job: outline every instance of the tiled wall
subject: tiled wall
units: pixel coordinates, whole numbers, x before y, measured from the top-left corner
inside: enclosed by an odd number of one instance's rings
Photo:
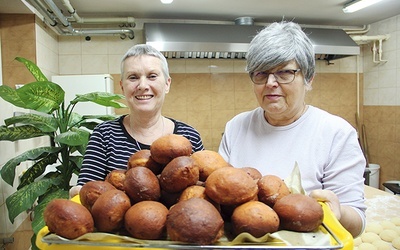
[[[35,15],[0,15],[2,63],[3,84],[9,86],[34,81],[34,79],[26,68],[20,63],[14,60],[15,56],[24,57],[37,63],[45,75],[49,78],[53,75],[58,73],[58,38],[39,22],[35,22]],[[0,238],[13,236],[15,242],[6,247],[10,250],[15,249],[29,249],[32,234],[27,213],[23,213],[16,218],[13,224],[9,221],[5,200],[9,195],[15,191],[18,184],[18,178],[14,183],[13,188],[0,179]],[[49,139],[44,137],[15,142],[0,141],[0,169],[10,159],[32,148],[49,145]],[[4,125],[4,120],[13,116],[14,112],[29,112],[13,106],[7,102],[0,98],[0,125]],[[16,177],[33,163],[29,162],[24,162],[17,167],[16,172]]]
[[[24,73],[24,66],[13,60],[17,56],[22,56],[35,61],[35,30],[34,15],[0,15],[2,62],[2,81],[4,85],[13,86],[17,83],[22,83],[34,80],[29,74]],[[24,213],[17,217],[13,224],[9,221],[7,209],[5,203],[7,197],[16,190],[16,184],[13,188],[7,184],[0,178],[0,186],[1,190],[0,199],[0,233],[1,237],[9,237],[21,224],[26,218],[28,214]],[[23,152],[26,147],[32,146],[32,141],[28,141],[24,143],[20,142],[14,142],[0,141],[0,168],[2,168],[7,161],[12,158]],[[0,105],[1,109],[0,116],[0,124],[4,125],[4,119],[11,117],[17,109],[0,98]],[[21,164],[17,169],[17,175],[23,170],[27,168],[28,164]]]
[[[373,60],[372,50],[373,46],[372,43],[363,46],[364,54],[364,75],[365,79],[364,112],[364,123],[366,128],[368,145],[369,161],[380,165],[380,183],[390,180],[395,180],[400,181],[400,81],[400,15],[372,24],[367,36],[386,35],[390,35],[389,39],[383,42],[383,48],[382,59],[388,62],[374,63]]]

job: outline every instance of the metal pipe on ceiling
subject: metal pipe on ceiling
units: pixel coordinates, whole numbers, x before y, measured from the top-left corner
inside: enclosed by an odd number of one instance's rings
[[[68,11],[72,16],[73,20],[74,21],[78,23],[127,23],[131,25],[129,26],[135,27],[135,18],[133,17],[104,17],[100,18],[96,17],[80,17],[77,12],[76,10],[71,4],[69,0],[62,0],[63,5],[65,6]]]
[[[48,25],[53,26],[53,27],[57,25],[57,22],[55,17],[50,13],[47,10],[42,4],[42,3],[36,0],[27,0],[27,2],[43,16],[45,23],[46,21]]]
[[[134,31],[128,28],[120,29],[86,29],[88,28],[75,29],[68,20],[63,14],[56,4],[51,0],[27,0],[29,4],[39,12],[43,17],[45,22],[49,25],[60,35],[83,35],[87,36],[94,35],[110,35],[119,34],[122,40],[127,37],[130,39],[134,39]],[[99,23],[107,23],[107,21],[117,22],[117,20],[122,21],[128,21],[132,24],[134,21],[134,19],[130,17],[125,19],[117,18],[106,19],[98,18],[93,18],[92,21]],[[75,18],[79,19],[81,23],[83,19],[77,15],[73,7],[65,1],[66,5],[70,7],[67,9],[71,12],[70,9],[75,13]],[[59,25],[62,24],[62,27]]]

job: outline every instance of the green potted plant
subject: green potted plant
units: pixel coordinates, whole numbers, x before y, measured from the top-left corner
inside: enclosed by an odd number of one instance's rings
[[[2,179],[12,187],[15,179],[15,169],[21,162],[28,161],[35,162],[22,175],[16,192],[12,193],[6,200],[9,218],[12,224],[15,218],[24,211],[33,209],[33,215],[32,227],[34,234],[32,238],[32,248],[36,249],[35,241],[37,233],[45,224],[43,220],[43,211],[48,202],[57,198],[69,198],[70,181],[73,174],[79,172],[83,158],[83,154],[89,139],[90,131],[100,122],[116,118],[109,115],[99,116],[83,115],[73,112],[75,105],[79,105],[79,102],[93,102],[100,105],[118,108],[127,107],[116,100],[124,99],[123,95],[100,92],[95,92],[77,96],[68,104],[64,102],[65,91],[58,85],[48,80],[38,67],[33,62],[17,56],[16,60],[24,64],[37,81],[26,84],[17,90],[5,85],[0,86],[0,97],[13,105],[23,108],[36,111],[13,117],[4,120],[5,125],[0,126],[0,140],[17,141],[42,136],[50,136],[52,145],[31,149],[9,160],[3,167],[0,172]]]

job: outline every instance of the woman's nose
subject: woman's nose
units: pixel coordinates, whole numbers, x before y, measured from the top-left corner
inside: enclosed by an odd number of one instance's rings
[[[274,74],[269,74],[266,81],[266,85],[269,86],[275,86],[279,84],[277,81],[276,76],[275,78]]]
[[[140,77],[137,82],[137,89],[141,89],[145,88],[146,84],[146,77]]]

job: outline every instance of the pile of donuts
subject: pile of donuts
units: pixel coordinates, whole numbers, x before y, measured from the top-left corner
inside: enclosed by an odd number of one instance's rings
[[[133,154],[129,159],[126,170],[114,170],[108,174],[104,181],[92,181],[85,184],[79,192],[79,203],[66,199],[56,199],[49,202],[44,211],[44,219],[49,231],[67,239],[73,239],[90,232],[104,232],[130,236],[134,238],[146,240],[168,240],[203,245],[215,244],[223,236],[235,237],[245,231],[257,238],[281,230],[289,230],[299,232],[310,232],[318,229],[323,219],[323,211],[321,205],[315,200],[305,195],[292,193],[283,180],[273,175],[261,175],[259,171],[252,167],[236,168],[225,161],[217,152],[205,150],[192,153],[192,146],[189,140],[182,136],[171,134],[162,137],[153,142],[149,150],[141,150]]]

